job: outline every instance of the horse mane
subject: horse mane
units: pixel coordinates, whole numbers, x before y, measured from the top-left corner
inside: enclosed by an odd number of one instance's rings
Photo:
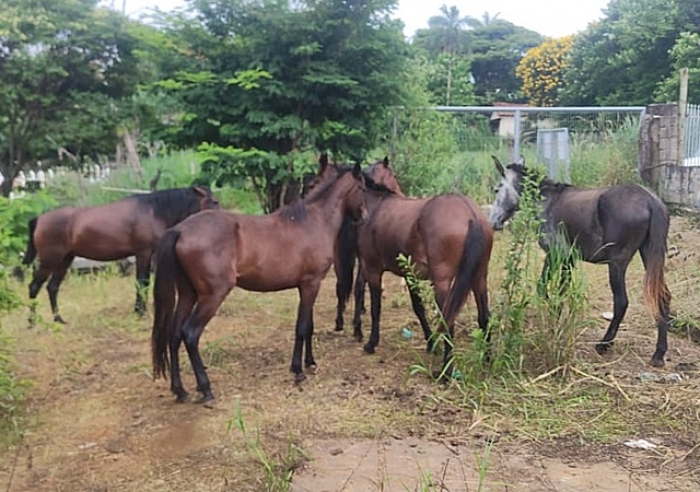
[[[567,188],[571,187],[573,185],[556,181],[537,168],[526,167],[522,164],[518,163],[514,163],[507,166],[507,168],[512,170],[522,176],[526,176],[532,179],[536,182],[540,183],[540,191],[553,191],[560,192]],[[518,187],[518,193],[522,193],[522,180]]]
[[[397,195],[394,191],[388,188],[384,185],[373,180],[367,171],[363,171],[365,181],[365,185],[366,189],[384,194],[391,195]]]
[[[156,217],[165,223],[167,227],[171,227],[200,210],[200,203],[201,195],[192,187],[177,188],[158,191],[147,194],[135,195],[129,198],[137,201],[138,205],[150,207]],[[211,196],[211,192],[208,187],[200,186],[204,188]]]
[[[352,169],[350,166],[340,165],[338,168],[338,174],[333,178],[310,192],[310,194],[280,209],[279,214],[281,218],[294,222],[303,222],[307,216],[307,205],[311,204],[326,196],[337,180]]]

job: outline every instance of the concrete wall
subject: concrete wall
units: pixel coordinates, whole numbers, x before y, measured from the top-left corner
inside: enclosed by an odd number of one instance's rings
[[[640,128],[638,163],[638,168],[643,181],[659,195],[663,201],[671,205],[684,206],[700,209],[700,166],[682,166],[682,157],[678,151],[679,123],[679,113],[677,103],[671,104],[656,104],[648,106]]]

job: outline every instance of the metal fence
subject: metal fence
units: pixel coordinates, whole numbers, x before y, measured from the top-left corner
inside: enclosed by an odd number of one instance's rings
[[[428,109],[443,112],[481,115],[489,120],[489,126],[498,136],[512,140],[512,158],[518,156],[523,145],[536,142],[537,131],[558,128],[566,128],[571,136],[585,134],[589,136],[604,135],[610,131],[614,131],[631,118],[638,127],[645,110],[646,106],[573,107],[538,107],[516,106],[463,106],[459,107],[441,106],[436,106]]]
[[[686,113],[684,139],[684,145],[683,165],[688,166],[700,166],[700,105],[687,104]]]

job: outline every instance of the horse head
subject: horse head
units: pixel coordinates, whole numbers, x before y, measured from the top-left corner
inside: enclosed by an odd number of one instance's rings
[[[352,220],[357,223],[361,223],[368,218],[368,212],[365,200],[365,185],[364,176],[362,172],[360,164],[356,162],[351,171],[346,173],[351,177],[353,181],[346,195],[346,200],[345,204],[346,210]]]
[[[519,161],[508,165],[504,167],[496,157],[492,156],[495,165],[502,178],[496,188],[496,196],[491,208],[489,216],[489,220],[492,226],[495,230],[499,230],[503,229],[504,225],[514,214],[518,210],[523,179],[526,171],[523,157]]]
[[[384,187],[395,194],[402,197],[405,196],[398,183],[394,169],[390,167],[388,157],[383,158],[385,159],[376,162],[364,171],[365,175],[372,179],[373,182]]]
[[[192,188],[199,196],[199,211],[210,209],[220,209],[220,203],[214,196],[209,188],[204,186],[193,186]]]

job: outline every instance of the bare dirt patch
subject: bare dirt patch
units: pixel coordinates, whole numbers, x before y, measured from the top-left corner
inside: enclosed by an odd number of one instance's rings
[[[350,334],[332,332],[335,305],[332,275],[325,283],[315,309],[317,373],[301,387],[294,387],[289,369],[297,293],[259,294],[234,291],[203,335],[202,347],[217,400],[213,410],[193,404],[176,405],[165,381],[152,382],[150,363],[150,318],[139,319],[130,313],[134,292],[132,279],[104,275],[68,278],[60,295],[63,316],[71,323],[60,331],[45,328],[27,331],[26,312],[17,312],[2,322],[15,339],[20,375],[34,381],[28,393],[26,433],[20,443],[0,453],[0,490],[20,491],[247,491],[272,489],[257,454],[279,474],[294,467],[294,491],[447,490],[477,490],[478,470],[491,440],[484,491],[698,491],[700,476],[699,375],[688,370],[679,384],[641,381],[640,373],[669,374],[678,363],[700,365],[700,350],[689,335],[671,335],[667,367],[658,371],[647,365],[657,336],[641,298],[642,263],[636,258],[628,280],[630,307],[613,353],[602,359],[591,350],[607,323],[597,314],[611,310],[606,268],[586,264],[590,309],[598,322],[585,335],[579,348],[589,379],[581,376],[561,398],[543,380],[504,408],[496,402],[478,402],[409,371],[412,364],[422,360],[440,365],[440,356],[426,356],[422,339],[401,337],[404,326],[418,333],[407,295],[397,280],[387,275],[382,318],[382,338],[375,356],[366,356]],[[686,220],[674,218],[669,244],[673,248],[667,271],[677,317],[693,322],[700,296],[700,264],[696,255],[700,236]],[[467,344],[466,330],[475,324],[471,300],[462,317],[456,345]],[[490,290],[498,288],[504,243],[499,242],[494,253]],[[658,447],[652,450],[630,449],[622,443],[631,438],[651,439]],[[194,393],[194,379],[187,364],[182,365],[186,387]],[[49,320],[48,300],[42,292],[39,311]],[[239,413],[248,431],[244,434],[233,424]],[[549,413],[533,417],[532,410],[550,406]],[[602,398],[597,406],[592,394]]]

